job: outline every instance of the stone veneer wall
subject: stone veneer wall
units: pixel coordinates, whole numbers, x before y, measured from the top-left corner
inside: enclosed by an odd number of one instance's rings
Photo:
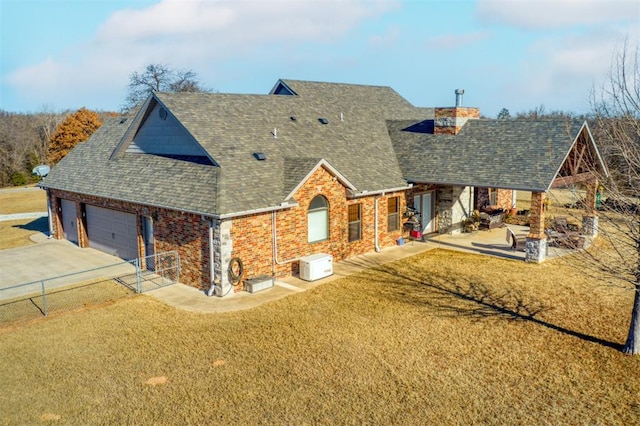
[[[144,248],[142,230],[142,216],[148,216],[153,218],[155,253],[177,250],[180,257],[181,265],[180,282],[199,288],[209,288],[209,266],[208,221],[202,220],[201,216],[177,211],[145,206],[139,204],[58,190],[50,189],[53,220],[53,236],[58,239],[63,239],[60,199],[75,201],[78,214],[78,234],[80,247],[89,247],[85,220],[82,216],[83,204],[91,205],[136,214],[137,222],[138,255],[144,257]]]
[[[451,233],[456,233],[462,231],[462,222],[472,213],[473,203],[473,188],[460,186],[438,186],[431,184],[415,184],[412,188],[406,191],[407,205],[413,207],[413,196],[428,192],[433,192],[434,196],[433,202],[435,203],[435,223],[434,230],[437,232],[441,231]]]
[[[276,212],[277,246],[277,264],[272,254],[273,246],[272,222],[274,213],[263,213],[231,219],[230,236],[232,243],[231,257],[239,257],[244,263],[244,280],[261,275],[274,275],[279,278],[299,274],[299,257],[320,253],[333,254],[334,262],[374,250],[374,203],[377,198],[379,215],[378,227],[380,248],[396,245],[396,240],[403,234],[403,222],[402,215],[406,209],[405,192],[399,192],[378,196],[371,196],[348,199],[345,187],[325,169],[321,167],[313,174],[293,196],[298,206]],[[324,241],[308,243],[307,213],[309,204],[316,195],[322,195],[327,198],[329,205],[329,238]],[[352,204],[361,204],[361,239],[353,242],[348,242],[348,206]],[[399,197],[399,230],[387,232],[387,199],[394,196]],[[223,262],[222,270],[227,271]],[[243,289],[239,285],[235,291]]]

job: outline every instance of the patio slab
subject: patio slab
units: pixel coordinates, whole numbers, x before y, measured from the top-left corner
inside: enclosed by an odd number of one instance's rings
[[[424,239],[438,247],[471,253],[488,255],[515,260],[525,260],[525,251],[513,251],[510,244],[507,239],[507,226],[499,228],[495,228],[491,230],[482,230],[470,233],[463,233],[451,235],[446,234],[429,236]],[[516,235],[527,235],[530,227],[517,225],[507,225]]]

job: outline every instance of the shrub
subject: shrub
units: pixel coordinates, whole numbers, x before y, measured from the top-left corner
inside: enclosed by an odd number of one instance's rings
[[[11,181],[14,186],[21,186],[26,185],[29,183],[29,179],[21,172],[13,172],[11,176]]]

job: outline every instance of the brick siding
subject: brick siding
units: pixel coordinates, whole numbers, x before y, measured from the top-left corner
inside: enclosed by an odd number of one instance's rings
[[[292,197],[298,202],[298,206],[272,213],[255,214],[224,220],[231,222],[232,256],[240,258],[244,266],[243,281],[263,274],[280,278],[299,274],[299,257],[322,252],[332,254],[336,262],[341,260],[375,250],[374,208],[377,199],[379,216],[378,225],[378,241],[381,248],[397,245],[396,240],[403,235],[403,214],[406,209],[406,194],[401,191],[383,195],[348,199],[346,188],[325,169],[321,166]],[[137,218],[137,235],[139,256],[144,256],[144,242],[142,232],[142,216],[152,217],[156,252],[178,250],[181,260],[181,282],[202,289],[208,288],[210,284],[209,261],[208,221],[197,215],[121,201],[50,189],[55,238],[63,238],[60,198],[76,202],[79,242],[80,247],[89,247],[88,238],[81,208],[86,204],[135,214]],[[329,202],[329,239],[308,244],[308,206],[316,195],[323,195]],[[361,204],[361,239],[352,242],[348,242],[348,205]],[[399,197],[399,230],[389,232],[387,228],[387,200],[391,197]],[[277,240],[277,263],[273,256],[273,235],[272,226],[273,214],[276,218]],[[227,274],[226,265],[218,273]],[[241,285],[235,287],[235,292],[244,289]],[[219,246],[214,256],[220,257]]]
[[[137,229],[138,253],[140,257],[144,256],[144,248],[142,230],[142,216],[152,217],[154,230],[155,253],[177,250],[179,254],[181,263],[180,282],[199,288],[209,288],[209,263],[208,222],[197,215],[153,207],[144,206],[139,204],[50,189],[53,220],[53,236],[58,239],[63,239],[60,199],[66,199],[76,203],[79,247],[88,247],[89,243],[85,219],[82,214],[84,204],[96,206],[136,214]]]
[[[496,198],[496,204],[492,207],[501,208],[507,210],[511,210],[513,203],[513,191],[509,189],[496,189],[497,193]],[[489,197],[489,188],[483,187],[476,187],[475,190],[476,198],[476,202],[475,209],[480,210],[485,206],[490,206]]]
[[[296,207],[276,212],[277,246],[277,263],[272,254],[273,246],[272,213],[266,213],[234,218],[231,233],[233,244],[233,256],[242,259],[245,269],[244,279],[252,278],[260,275],[274,275],[278,278],[299,274],[299,258],[316,253],[328,253],[333,255],[335,262],[368,252],[374,251],[374,214],[375,202],[377,198],[379,217],[378,223],[379,247],[386,247],[396,245],[396,240],[402,236],[402,214],[406,208],[405,192],[390,193],[383,196],[370,196],[348,200],[346,188],[325,169],[321,167],[309,178],[292,197],[299,203]],[[313,198],[318,195],[323,195],[329,202],[329,238],[323,241],[308,243],[308,208]],[[352,204],[361,204],[361,240],[348,242],[348,206]],[[387,199],[395,196],[399,197],[399,209],[400,225],[397,231],[387,232]]]
[[[434,134],[445,134],[454,135],[458,134],[468,119],[476,119],[480,118],[480,112],[478,108],[464,107],[447,107],[445,108],[435,108],[434,113]],[[445,123],[442,119],[446,119]]]

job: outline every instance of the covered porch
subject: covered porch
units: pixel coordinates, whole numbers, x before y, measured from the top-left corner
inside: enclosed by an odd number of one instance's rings
[[[595,144],[586,122],[521,121],[516,128],[518,134],[501,133],[495,128],[495,135],[502,135],[490,161],[481,167],[470,167],[477,159],[456,159],[456,163],[467,172],[447,175],[448,179],[430,183],[441,185],[459,185],[473,188],[473,216],[467,216],[466,222],[473,221],[487,222],[484,230],[477,230],[479,226],[472,227],[473,231],[457,235],[438,226],[438,234],[425,236],[425,240],[456,248],[538,263],[543,262],[547,258],[565,254],[572,250],[583,248],[598,234],[598,221],[596,203],[599,184],[598,176],[607,176],[607,170]],[[569,188],[581,197],[574,199],[570,214],[573,224],[561,223],[562,215],[553,214],[549,210],[551,192],[563,188]],[[527,211],[523,221],[508,222],[501,219],[515,213],[516,204],[510,194],[525,193],[529,197],[527,206],[518,205],[518,209]],[[470,132],[464,136],[462,132],[458,137],[468,145],[479,147],[485,135],[474,135]],[[518,249],[513,251],[507,237],[507,227],[517,235]],[[429,181],[414,179],[414,184],[425,184]],[[540,134],[548,137],[546,144],[539,139]],[[494,214],[502,220],[487,220],[487,216],[491,219]],[[516,123],[506,123],[512,129]],[[489,123],[499,127],[503,124]]]
[[[532,254],[527,252],[526,242],[530,240],[531,227],[527,225],[521,225],[506,223],[502,223],[499,227],[455,234],[444,233],[427,235],[423,241],[435,247],[464,252],[479,254],[513,260],[529,261],[526,256]],[[566,244],[554,244],[545,232],[545,242],[542,260],[551,259],[573,254],[578,250],[589,247],[593,241],[594,236],[581,236],[584,240],[584,245],[576,247]],[[551,207],[543,213],[548,217],[569,217],[572,224],[576,223],[578,218],[582,216],[582,209],[569,210],[563,207],[568,197],[563,194],[558,195],[558,191],[553,191],[547,196],[551,200]],[[531,193],[527,191],[520,191],[518,196],[517,205],[522,210],[529,210],[531,201]],[[511,230],[521,242],[514,250],[507,230]],[[416,241],[412,241],[408,244],[421,244]],[[578,193],[583,194],[584,190]]]

